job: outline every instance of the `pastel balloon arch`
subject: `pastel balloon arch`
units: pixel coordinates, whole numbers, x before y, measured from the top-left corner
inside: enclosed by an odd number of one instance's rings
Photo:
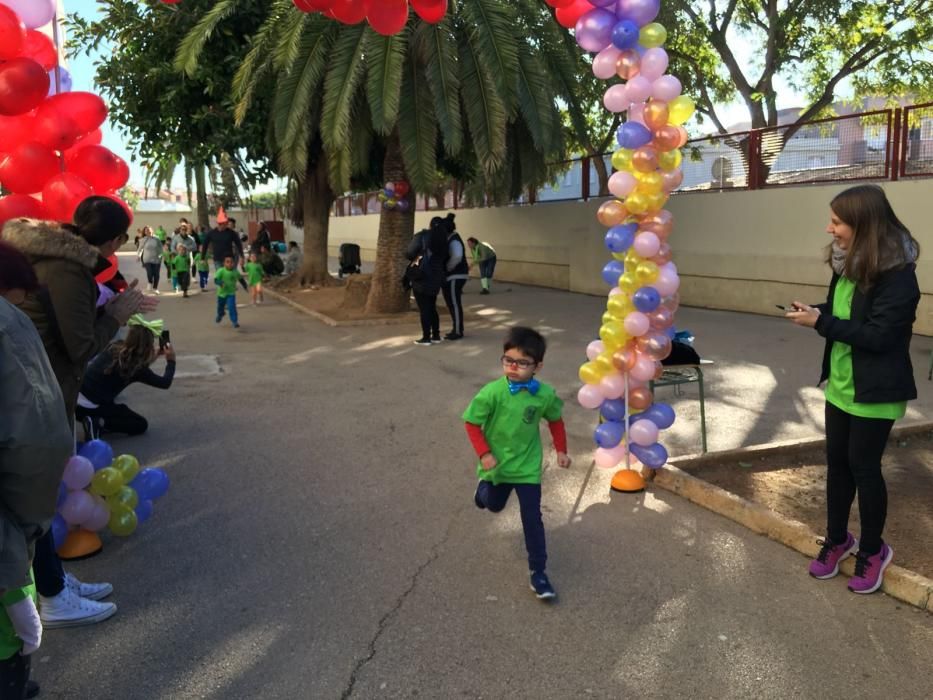
[[[132,211],[116,193],[129,181],[129,165],[101,144],[101,127],[109,111],[100,96],[87,92],[71,92],[71,77],[59,63],[55,0],[0,0],[0,160],[0,183],[10,194],[0,198],[0,227],[10,218],[25,217],[70,221],[79,203],[88,196],[105,195],[121,203],[132,220]]]

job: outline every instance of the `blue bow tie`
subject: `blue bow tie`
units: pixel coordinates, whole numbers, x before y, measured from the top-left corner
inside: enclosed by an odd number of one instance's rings
[[[518,394],[523,389],[525,389],[533,396],[537,394],[540,388],[540,383],[537,379],[532,379],[525,382],[509,382],[509,389],[511,394],[514,395]]]

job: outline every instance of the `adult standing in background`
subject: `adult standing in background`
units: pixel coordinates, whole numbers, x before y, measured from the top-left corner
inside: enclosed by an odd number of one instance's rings
[[[447,230],[444,224],[433,223],[429,229],[424,229],[413,237],[406,252],[407,259],[413,263],[412,268],[419,272],[413,277],[409,277],[412,290],[419,308],[422,331],[422,338],[413,342],[417,345],[426,346],[442,342],[439,327],[439,316],[437,310],[437,296],[444,283],[445,275],[444,267],[447,254]]]
[[[469,237],[468,242],[474,263],[478,264],[482,288],[480,294],[490,294],[491,281],[493,277],[497,259],[495,249],[488,243],[479,241],[473,237]]]
[[[259,223],[259,229],[251,246],[251,251],[260,252],[264,246],[270,250],[273,248],[270,235],[265,221]]]
[[[146,272],[148,284],[147,291],[151,291],[158,295],[160,293],[158,289],[163,253],[163,246],[161,242],[153,233],[151,227],[145,226],[143,229],[143,237],[138,251],[139,258]]]
[[[211,249],[216,271],[224,267],[224,260],[228,255],[233,257],[235,267],[239,263],[243,264],[243,247],[240,238],[230,225],[230,220],[222,209],[217,216],[217,227],[208,232],[202,243],[202,257],[206,258],[209,249]]]
[[[882,189],[876,185],[859,185],[839,193],[830,203],[830,222],[826,231],[834,240],[827,250],[827,262],[833,271],[827,302],[813,307],[796,301],[786,316],[799,325],[815,329],[826,341],[820,382],[827,381],[825,415],[827,467],[827,533],[818,556],[809,564],[810,575],[825,580],[838,574],[840,561],[856,551],[855,575],[848,580],[848,588],[855,593],[869,594],[881,588],[884,572],[893,558],[893,548],[882,539],[887,509],[887,493],[882,471],[882,457],[894,422],[905,415],[907,401],[917,397],[909,349],[920,294],[915,263],[920,251],[917,242],[895,214]],[[859,502],[860,534],[858,541],[847,529],[851,507],[856,494]]]
[[[197,252],[198,248],[197,241],[190,235],[190,225],[183,221],[179,226],[178,230],[173,237],[171,241],[171,250],[173,253],[177,251],[178,245],[183,245],[188,252],[193,255]]]
[[[452,330],[444,336],[445,340],[455,341],[463,338],[464,332],[464,324],[462,298],[463,289],[469,277],[469,266],[466,259],[466,249],[463,241],[456,230],[455,214],[449,212],[444,219],[436,217],[432,220],[432,228],[436,222],[446,229],[448,246],[447,259],[445,267],[445,283],[442,289],[444,299],[452,320]]]

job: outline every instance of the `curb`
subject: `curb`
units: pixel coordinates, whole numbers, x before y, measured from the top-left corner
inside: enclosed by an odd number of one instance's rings
[[[765,507],[747,500],[685,472],[670,464],[660,470],[647,470],[646,478],[652,483],[707,509],[785,545],[811,558],[820,551],[816,541],[820,536],[803,523],[783,516]],[[933,614],[933,580],[905,568],[893,565],[886,570],[881,590],[890,596]],[[747,458],[755,455],[793,452],[791,443],[777,443],[747,450],[734,450],[714,454],[719,458],[740,455]],[[933,423],[923,423],[904,427],[891,433],[899,437],[931,430]],[[842,563],[840,570],[849,577],[854,574],[854,560],[850,558]],[[710,454],[697,458],[681,458],[678,462],[696,464],[709,463]],[[823,443],[822,438],[792,445],[812,447]]]
[[[278,292],[264,287],[263,291],[272,297],[332,327],[375,326],[400,325],[410,325],[419,323],[417,318],[395,317],[376,319],[363,319],[344,321],[340,321],[321,312],[309,309]]]

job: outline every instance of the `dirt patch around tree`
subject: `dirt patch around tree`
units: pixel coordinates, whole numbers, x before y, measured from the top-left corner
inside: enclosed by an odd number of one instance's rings
[[[276,281],[269,287],[284,298],[336,325],[358,325],[370,322],[374,324],[419,324],[419,315],[412,302],[407,312],[391,314],[366,314],[365,307],[370,288],[372,276],[368,274],[359,274],[340,279],[334,278],[335,285],[302,287],[296,274]]]
[[[824,533],[826,528],[825,499],[825,456],[823,447],[788,453],[746,458],[732,457],[727,461],[677,465],[684,471],[748,500],[764,506],[784,516],[805,523],[817,533]],[[882,463],[888,494],[888,512],[884,535],[895,551],[895,564],[933,579],[933,510],[930,506],[933,501],[933,431],[891,438]],[[860,529],[857,498],[851,512],[849,529],[857,536]]]

